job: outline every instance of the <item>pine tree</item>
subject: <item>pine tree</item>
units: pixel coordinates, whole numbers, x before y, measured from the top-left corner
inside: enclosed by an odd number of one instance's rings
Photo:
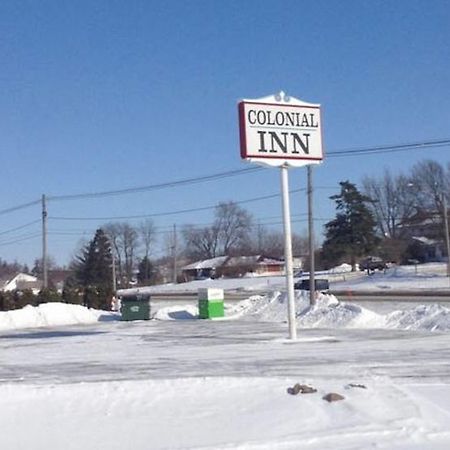
[[[137,274],[138,281],[141,285],[150,284],[154,277],[154,267],[149,258],[147,257],[143,257],[138,266],[138,276]]]
[[[102,229],[98,229],[94,237],[84,249],[81,256],[78,257],[75,265],[76,277],[82,288],[83,292],[83,301],[85,306],[105,310],[110,309],[113,292],[112,283],[112,258],[111,247],[108,239]]]
[[[62,295],[62,299],[64,303],[76,304],[80,304],[83,300],[80,294],[80,286],[76,274],[72,274],[65,280]]]
[[[336,207],[337,211],[336,218],[326,224],[325,240],[323,246],[323,258],[330,264],[335,264],[341,262],[345,258],[350,258],[350,262],[353,270],[355,270],[356,263],[356,259],[369,253],[375,248],[379,241],[375,231],[375,220],[370,210],[366,204],[372,200],[369,197],[362,195],[358,190],[355,185],[348,181],[340,182],[341,190],[340,194],[329,197],[336,202]]]

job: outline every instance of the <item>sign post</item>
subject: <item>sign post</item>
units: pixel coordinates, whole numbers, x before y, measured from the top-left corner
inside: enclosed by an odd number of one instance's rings
[[[239,112],[240,146],[241,158],[254,163],[272,167],[280,167],[281,175],[282,204],[285,244],[285,259],[286,285],[288,300],[288,313],[289,335],[291,339],[297,339],[296,327],[291,232],[291,225],[289,199],[288,172],[289,167],[300,167],[321,162],[323,158],[320,105],[307,103],[295,98],[287,96],[283,91],[278,94],[258,99],[250,99],[241,101],[238,106]]]

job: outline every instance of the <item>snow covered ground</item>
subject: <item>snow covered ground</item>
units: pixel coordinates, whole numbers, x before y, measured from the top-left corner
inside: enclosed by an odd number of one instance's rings
[[[289,341],[286,322],[286,297],[275,282],[255,278],[228,281],[233,288],[249,290],[249,298],[243,302],[226,304],[226,317],[222,320],[198,320],[196,305],[161,303],[152,307],[155,321],[121,322],[118,314],[90,310],[74,305],[48,304],[0,313],[0,427],[2,448],[10,450],[89,449],[336,449],[448,449],[450,445],[450,311],[444,304],[411,305],[398,311],[385,312],[375,304],[368,308],[361,304],[346,303],[331,295],[322,295],[313,309],[308,306],[308,296],[301,292],[296,293],[298,340]],[[387,273],[336,280],[348,288],[379,289],[446,289],[448,281],[441,266],[422,266],[417,274],[414,267],[401,267]],[[306,384],[318,389],[316,393],[291,395],[286,390],[297,383]],[[331,392],[342,394],[343,400],[328,404],[322,397]],[[258,292],[266,282],[268,295],[251,295],[252,288]],[[199,287],[197,282],[178,288],[193,291]],[[216,285],[216,281],[206,280],[201,287]]]
[[[415,290],[438,291],[450,291],[450,284],[449,279],[446,275],[446,265],[442,263],[429,263],[416,266],[393,266],[384,272],[376,272],[369,277],[364,271],[350,272],[351,267],[345,264],[329,271],[315,273],[317,278],[327,278],[330,282],[330,289],[335,290],[372,291],[410,291]],[[219,288],[229,291],[249,292],[273,290],[285,290],[285,276],[250,276],[236,279],[211,279],[199,280],[175,285],[170,283],[163,285],[124,290],[119,292],[135,293],[136,292],[153,294],[158,293],[185,293],[196,292],[201,288]],[[306,274],[295,279],[306,278]]]

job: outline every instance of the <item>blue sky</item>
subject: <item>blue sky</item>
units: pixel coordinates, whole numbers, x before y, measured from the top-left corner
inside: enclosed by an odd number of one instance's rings
[[[237,102],[243,98],[257,98],[283,90],[305,101],[322,104],[325,151],[450,138],[450,1],[442,1],[202,1],[5,1],[0,2],[0,149],[2,160],[1,210],[37,200],[43,193],[50,196],[112,190],[160,183],[248,167],[239,157]],[[49,253],[61,264],[68,263],[81,238],[90,239],[95,228],[107,220],[56,220],[51,217],[108,217],[152,214],[213,205],[226,200],[240,201],[280,192],[278,169],[265,169],[255,173],[192,186],[104,198],[49,202]],[[345,158],[327,158],[315,171],[315,211],[317,218],[331,219],[335,211],[328,197],[338,190],[338,182],[347,179],[358,184],[365,175],[378,176],[387,167],[394,172],[407,171],[417,162],[428,158],[447,165],[449,147]],[[40,226],[38,222],[15,231],[9,231],[40,219],[39,205],[0,215],[0,258],[30,263],[41,254]],[[212,210],[154,218],[161,237],[173,224],[210,223]],[[244,204],[261,223],[281,221],[280,198]],[[291,195],[291,210],[296,219],[305,219],[306,197],[298,193]],[[306,183],[306,169],[290,170],[290,189],[303,188]],[[294,231],[305,231],[307,222],[294,222]],[[317,235],[322,231],[323,220],[317,220]]]

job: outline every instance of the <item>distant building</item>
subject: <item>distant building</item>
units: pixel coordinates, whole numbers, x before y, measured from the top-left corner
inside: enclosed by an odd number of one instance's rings
[[[262,275],[282,275],[284,272],[284,261],[280,259],[268,257],[261,255],[253,255],[249,256],[222,256],[210,259],[195,262],[183,267],[182,272],[184,280],[187,281],[198,279],[242,276],[247,274]]]
[[[408,247],[414,250],[415,256],[422,262],[439,262],[447,259],[446,245],[444,241],[444,224],[441,215],[435,213],[431,214],[427,212],[419,212],[400,225],[403,237],[408,243]]]
[[[227,256],[218,257],[199,261],[186,265],[182,269],[182,276],[185,281],[191,281],[197,279],[208,278],[212,278],[217,276],[217,271],[219,267],[221,267],[228,258]]]
[[[23,290],[30,289],[35,294],[39,293],[42,286],[42,282],[36,277],[28,274],[22,273],[17,273],[0,279],[0,291],[8,292],[18,290]]]

